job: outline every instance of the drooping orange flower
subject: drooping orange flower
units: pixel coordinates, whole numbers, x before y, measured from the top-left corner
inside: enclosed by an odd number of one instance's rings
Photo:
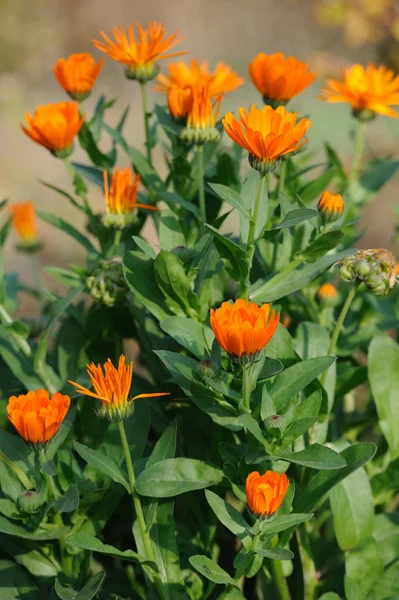
[[[133,361],[128,367],[125,363],[125,355],[120,355],[117,369],[112,363],[110,358],[103,366],[92,363],[87,366],[87,371],[93,387],[95,391],[91,391],[80,384],[70,381],[71,384],[77,387],[76,391],[80,394],[89,396],[99,399],[103,405],[98,411],[98,415],[112,420],[119,421],[131,415],[133,411],[133,404],[136,399],[169,395],[169,393],[162,393],[140,394],[130,399],[129,398],[133,372]]]
[[[280,52],[269,55],[262,53],[258,54],[248,66],[250,76],[253,83],[262,95],[265,103],[275,107],[286,104],[292,98],[300,93],[314,81],[316,75],[310,71],[307,63],[299,60],[292,56],[285,58],[284,54]]]
[[[262,476],[257,472],[253,472],[249,474],[246,480],[246,489],[247,503],[249,508],[257,518],[269,517],[273,515],[278,509],[282,503],[289,486],[289,480],[285,474],[281,475],[273,471],[268,471]]]
[[[33,202],[29,201],[28,202],[16,203],[9,207],[12,215],[12,224],[15,230],[18,234],[23,245],[30,245],[38,243],[35,211]]]
[[[178,31],[165,39],[166,29],[165,25],[156,21],[148,23],[148,29],[145,31],[140,23],[135,23],[139,33],[139,39],[136,40],[133,29],[133,26],[129,24],[126,33],[123,27],[113,27],[111,30],[115,40],[114,42],[105,32],[101,31],[100,34],[106,43],[93,39],[93,43],[96,48],[104,52],[112,59],[127,66],[126,74],[128,78],[136,79],[141,82],[145,82],[154,78],[158,71],[158,66],[154,64],[156,60],[170,58],[186,54],[186,52],[182,52],[167,54],[170,50],[182,41],[182,37],[178,38]]]
[[[104,191],[106,210],[103,220],[106,225],[115,227],[122,228],[132,222],[135,218],[137,209],[142,208],[150,210],[159,210],[155,206],[143,204],[137,202],[137,191],[141,179],[139,175],[133,173],[132,169],[127,167],[123,170],[115,168],[112,174],[111,185],[109,186],[107,169],[103,171],[104,183]]]
[[[68,59],[60,58],[53,69],[54,74],[58,82],[63,88],[74,100],[81,101],[88,97],[95,83],[103,65],[103,58],[97,64],[90,53],[81,53],[79,54],[72,54]]]
[[[322,91],[322,99],[330,103],[347,103],[351,105],[355,115],[366,120],[373,117],[377,113],[397,118],[399,114],[389,106],[394,105],[399,105],[399,75],[395,76],[394,72],[384,66],[377,67],[370,63],[365,69],[362,65],[356,64],[347,69],[342,70],[343,81],[331,79],[327,80],[327,85]]]
[[[70,397],[57,392],[51,398],[47,390],[40,389],[36,391],[29,391],[27,394],[18,396],[11,396],[8,401],[7,410],[8,417],[20,436],[28,443],[40,447],[44,446],[57,432],[68,411],[70,404]]]
[[[28,127],[21,125],[22,130],[35,142],[43,146],[58,157],[64,158],[70,154],[73,150],[73,142],[83,123],[84,117],[79,114],[78,105],[76,102],[61,102],[56,104],[52,103],[48,105],[40,105],[36,110],[33,117],[30,113],[26,113],[26,119]]]
[[[339,218],[342,214],[344,209],[344,202],[342,196],[339,194],[334,194],[328,191],[324,191],[318,203],[318,210],[324,222],[330,222],[334,221]]]
[[[337,298],[338,294],[337,290],[334,285],[328,282],[321,285],[317,293],[318,297],[322,300],[329,300]]]
[[[244,107],[239,109],[239,122],[231,112],[226,114],[223,120],[224,129],[231,139],[249,152],[249,161],[252,167],[264,174],[275,168],[279,159],[283,156],[299,149],[308,141],[304,136],[312,123],[304,117],[296,124],[297,114],[288,112],[282,105],[275,110],[269,106],[265,106],[260,110],[253,104],[248,114]]]
[[[270,341],[276,330],[280,319],[280,313],[276,315],[274,309],[270,314],[270,305],[265,303],[260,307],[255,303],[250,303],[242,299],[238,299],[232,304],[225,302],[216,310],[210,309],[210,323],[217,341],[233,360],[240,362],[244,362],[252,358]]]
[[[191,88],[191,96],[187,116],[187,123],[186,127],[181,134],[181,138],[191,143],[199,144],[203,144],[207,142],[217,142],[220,138],[220,134],[215,126],[220,111],[221,95],[212,102],[208,86],[200,84]]]

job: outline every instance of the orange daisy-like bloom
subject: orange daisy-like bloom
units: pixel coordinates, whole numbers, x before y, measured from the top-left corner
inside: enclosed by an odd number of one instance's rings
[[[36,220],[33,202],[29,201],[22,203],[14,204],[9,208],[12,215],[12,224],[20,239],[21,246],[26,247],[38,246]]]
[[[7,414],[9,419],[21,437],[28,443],[38,447],[43,447],[57,432],[68,411],[70,404],[70,397],[57,392],[50,398],[48,391],[41,389],[35,391],[29,391],[26,395],[10,396],[7,407]]]
[[[180,136],[185,141],[199,145],[209,142],[217,142],[220,138],[220,133],[215,127],[216,122],[220,111],[220,106],[222,97],[220,95],[216,100],[212,101],[208,85],[200,85],[192,87],[187,117],[187,124]]]
[[[78,105],[76,102],[61,102],[56,104],[52,103],[48,105],[40,105],[36,110],[33,117],[30,113],[25,114],[28,127],[21,125],[22,130],[35,142],[45,147],[57,157],[64,158],[72,153],[74,140],[80,129],[85,118],[79,114]]]
[[[165,39],[166,28],[163,24],[155,22],[148,23],[148,29],[145,31],[140,23],[135,23],[139,33],[139,39],[136,40],[132,25],[128,25],[127,35],[123,27],[113,27],[111,30],[115,40],[114,42],[105,32],[101,31],[100,34],[106,43],[101,41],[93,40],[93,43],[96,48],[104,52],[112,59],[126,65],[126,74],[128,78],[135,79],[143,83],[154,78],[157,74],[159,68],[154,61],[186,54],[186,52],[181,52],[169,54],[167,52],[181,42],[183,38],[178,38],[178,31]]]
[[[260,110],[253,104],[248,114],[244,108],[239,108],[239,120],[230,112],[226,114],[223,120],[224,129],[231,139],[249,152],[249,161],[252,167],[264,174],[276,168],[279,160],[283,156],[299,149],[308,141],[304,136],[312,123],[304,117],[296,124],[297,114],[288,112],[282,105],[275,110],[269,106],[265,106]]]
[[[135,220],[137,209],[142,208],[150,210],[159,210],[155,206],[143,204],[137,202],[137,194],[138,186],[141,180],[140,175],[136,174],[128,167],[123,170],[115,168],[112,174],[111,185],[109,186],[107,169],[103,171],[104,181],[104,190],[106,209],[106,213],[103,218],[104,224],[111,227],[122,228]]]
[[[252,360],[263,347],[270,341],[278,326],[280,314],[276,315],[274,309],[270,314],[270,305],[265,303],[260,307],[255,303],[249,303],[245,300],[239,298],[233,305],[225,301],[218,309],[210,311],[210,323],[216,338],[218,342],[234,361],[244,363]]]
[[[281,475],[273,471],[268,471],[262,476],[257,472],[253,472],[249,474],[246,480],[246,488],[247,504],[251,511],[255,514],[257,518],[270,517],[276,512],[282,503],[289,486],[289,480],[285,474]]]
[[[320,215],[325,223],[332,222],[336,220],[342,215],[344,208],[344,202],[340,194],[334,194],[328,191],[324,191],[318,203],[318,210]]]
[[[317,293],[318,296],[320,300],[331,300],[337,298],[338,294],[337,290],[333,284],[327,282],[321,285]]]
[[[327,80],[327,86],[323,89],[321,99],[331,103],[347,103],[351,105],[355,116],[367,121],[377,113],[397,118],[399,114],[389,106],[394,105],[399,105],[399,76],[395,76],[394,72],[383,66],[377,67],[373,64],[369,64],[365,69],[362,65],[356,64],[342,71],[343,81],[331,79]]]
[[[74,100],[81,101],[88,97],[95,83],[103,65],[103,58],[97,64],[90,53],[82,53],[80,54],[72,54],[68,59],[60,58],[53,69],[54,74],[58,82],[63,88]]]
[[[286,104],[292,98],[300,93],[314,81],[316,74],[310,72],[307,63],[301,61],[292,56],[287,58],[280,52],[269,55],[262,53],[258,54],[248,66],[250,76],[253,83],[262,95],[265,103],[275,107]]]
[[[140,394],[130,399],[129,398],[133,372],[133,361],[127,367],[125,363],[125,356],[121,355],[118,364],[118,368],[115,368],[110,359],[102,366],[93,364],[87,365],[87,371],[93,387],[94,392],[77,383],[70,381],[68,382],[77,387],[76,391],[80,394],[90,396],[99,399],[102,405],[98,412],[99,416],[107,418],[112,421],[118,421],[126,418],[132,414],[134,401],[139,398],[155,397],[169,395],[168,393],[162,393]]]

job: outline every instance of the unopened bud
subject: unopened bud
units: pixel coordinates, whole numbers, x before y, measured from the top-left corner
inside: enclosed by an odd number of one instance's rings
[[[344,202],[340,194],[334,194],[326,190],[322,195],[318,203],[318,210],[321,217],[324,223],[328,223],[332,222],[336,220],[342,215],[344,208]]]
[[[362,259],[356,262],[356,271],[359,276],[363,278],[366,278],[370,273],[372,269],[372,267],[370,263],[365,259]]]
[[[278,414],[274,414],[269,416],[265,421],[265,427],[269,434],[278,433],[282,433],[286,427],[287,424],[285,418]]]
[[[343,281],[351,281],[355,279],[355,275],[351,266],[349,265],[343,264],[340,269],[340,277],[341,277]]]
[[[176,247],[171,250],[172,253],[180,259],[183,263],[185,266],[190,260],[190,251],[186,247],[181,245]]]
[[[40,494],[35,491],[26,491],[20,495],[18,499],[18,505],[21,511],[28,513],[34,513],[38,511],[43,504],[43,500]]]
[[[197,366],[196,367],[196,373],[202,378],[208,377],[209,378],[213,378],[216,376],[217,372],[217,366],[213,361],[209,359],[202,360],[204,361],[199,362]]]

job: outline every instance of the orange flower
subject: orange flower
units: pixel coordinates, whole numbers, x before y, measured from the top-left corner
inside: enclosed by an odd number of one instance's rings
[[[399,114],[389,106],[394,105],[399,105],[399,76],[395,76],[394,72],[383,66],[377,67],[373,64],[369,64],[366,69],[362,65],[356,64],[342,71],[343,82],[332,79],[327,80],[327,86],[323,89],[321,98],[331,103],[347,103],[351,105],[355,116],[367,120],[374,117],[376,113],[397,118]]]
[[[288,477],[284,474],[281,475],[273,471],[268,471],[262,476],[257,472],[253,472],[249,474],[246,480],[246,487],[247,505],[257,518],[269,517],[273,515],[278,509],[282,503],[289,486]]]
[[[123,27],[113,27],[111,31],[115,39],[115,42],[102,30],[100,34],[106,43],[101,41],[93,40],[93,43],[96,48],[104,52],[112,59],[126,65],[126,74],[128,78],[136,79],[143,83],[154,78],[158,71],[159,67],[153,63],[154,61],[186,54],[186,52],[182,52],[167,54],[168,51],[181,42],[183,38],[178,38],[178,31],[165,39],[166,28],[163,24],[155,22],[148,23],[148,29],[145,31],[140,23],[135,23],[139,33],[139,40],[137,41],[134,35],[133,26],[129,24],[127,35]]]
[[[103,58],[96,64],[94,58],[88,53],[83,53],[79,54],[72,54],[68,59],[60,58],[53,69],[54,74],[58,82],[63,88],[74,100],[81,101],[89,96],[103,65]]]
[[[276,330],[279,322],[280,314],[276,315],[274,309],[270,315],[270,305],[265,303],[260,307],[255,303],[249,303],[242,299],[237,299],[233,305],[225,301],[216,311],[211,308],[210,323],[216,338],[218,342],[235,362],[246,362],[251,359],[270,341]]]
[[[297,95],[312,83],[316,76],[316,74],[310,72],[307,64],[299,60],[292,56],[287,58],[281,52],[269,55],[262,53],[258,54],[248,66],[250,76],[253,83],[262,95],[265,103],[275,107],[286,104],[289,100]]]
[[[103,218],[104,224],[111,227],[122,228],[134,221],[137,209],[142,208],[150,210],[158,210],[155,206],[143,204],[137,202],[137,190],[141,179],[139,174],[135,174],[128,166],[123,170],[115,168],[112,174],[111,185],[109,188],[107,169],[103,171],[104,183],[104,190],[106,209],[106,213]]]
[[[15,396],[11,396],[8,401],[7,412],[8,417],[20,436],[28,443],[38,447],[42,447],[55,435],[67,413],[70,405],[70,397],[57,392],[50,398],[49,394],[46,390],[40,389],[36,391],[30,391],[25,395]]]
[[[22,129],[32,140],[48,149],[57,157],[64,158],[72,153],[74,139],[78,133],[84,121],[84,116],[80,116],[77,103],[73,102],[61,102],[57,104],[41,105],[37,108],[33,117],[28,113],[26,114],[27,128],[21,124]]]
[[[37,233],[35,213],[33,202],[30,201],[22,203],[14,204],[9,208],[12,215],[12,225],[20,237],[22,245],[31,246],[36,246],[38,242],[37,237]]]
[[[182,132],[180,136],[185,141],[199,145],[209,142],[217,142],[220,138],[220,132],[214,127],[220,111],[220,106],[222,97],[220,96],[212,102],[208,85],[200,85],[191,87],[191,95],[187,117],[187,126]]]
[[[331,222],[336,220],[342,215],[344,208],[344,202],[340,194],[334,194],[328,191],[324,191],[318,203],[318,211],[324,222]]]
[[[136,399],[169,395],[168,393],[162,393],[140,394],[130,399],[129,398],[133,372],[133,361],[127,367],[125,363],[125,356],[121,354],[118,364],[118,368],[115,368],[110,359],[102,367],[93,363],[87,366],[87,371],[95,392],[89,390],[80,384],[70,381],[71,384],[77,386],[77,393],[89,396],[99,399],[103,406],[98,410],[98,415],[113,420],[119,421],[131,415],[133,411],[133,404]]]
[[[320,300],[331,300],[337,298],[338,294],[337,290],[336,290],[335,286],[328,282],[321,285],[317,293]]]
[[[249,161],[252,167],[264,174],[276,168],[278,160],[283,156],[301,148],[308,140],[304,137],[312,122],[305,118],[296,123],[297,113],[288,113],[282,105],[275,110],[269,106],[265,106],[260,110],[253,104],[248,114],[244,108],[239,108],[239,122],[232,113],[227,113],[223,120],[223,125],[230,138],[249,152]]]

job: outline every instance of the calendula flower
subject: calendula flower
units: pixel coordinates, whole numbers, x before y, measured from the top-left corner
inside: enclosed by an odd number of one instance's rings
[[[376,113],[397,118],[399,114],[390,107],[394,105],[399,105],[399,76],[395,76],[393,71],[383,66],[377,67],[373,64],[369,64],[365,69],[362,65],[356,64],[342,71],[342,81],[331,79],[327,80],[327,86],[323,89],[321,99],[331,103],[347,103],[351,105],[355,116],[363,120],[368,120],[374,117]]]
[[[72,54],[68,59],[60,58],[53,69],[54,74],[57,80],[62,87],[74,100],[81,101],[85,99],[89,96],[103,65],[103,58],[97,64],[90,53],[81,53],[79,54]]]
[[[10,211],[12,215],[12,224],[19,237],[20,240],[17,247],[21,250],[32,251],[40,249],[40,243],[37,236],[36,217],[33,202],[29,201],[27,202],[17,203],[10,206]]]
[[[153,21],[148,24],[148,29],[145,31],[140,23],[135,23],[140,37],[136,40],[133,29],[133,26],[129,24],[126,33],[123,27],[114,27],[111,29],[115,42],[105,32],[101,31],[100,34],[106,43],[101,41],[93,40],[93,43],[96,48],[104,52],[112,59],[126,65],[126,77],[137,80],[142,83],[154,79],[158,72],[159,67],[155,61],[182,55],[187,52],[167,53],[174,47],[184,39],[178,37],[178,31],[165,39],[166,32],[166,28],[164,24]]]
[[[289,480],[285,474],[281,475],[273,471],[268,471],[262,476],[257,472],[253,472],[249,474],[246,480],[246,489],[247,503],[249,508],[257,518],[271,517],[278,509],[282,503],[289,486]]]
[[[207,142],[217,142],[220,138],[220,134],[215,126],[220,110],[221,96],[212,101],[207,84],[192,87],[191,96],[187,117],[187,124],[179,136],[185,141],[197,145],[201,145]]]
[[[210,323],[216,338],[218,342],[229,355],[232,360],[244,364],[254,359],[266,344],[271,340],[278,326],[280,314],[275,314],[274,310],[270,313],[270,305],[265,303],[260,307],[255,303],[250,303],[242,299],[238,299],[232,304],[225,302],[216,310],[210,309]]]
[[[248,66],[250,76],[253,83],[262,95],[265,103],[274,107],[286,104],[289,100],[297,95],[310,85],[314,80],[317,75],[310,71],[307,63],[299,60],[292,56],[285,58],[284,54],[279,52],[269,55],[262,53],[258,54]]]
[[[110,359],[103,366],[92,363],[87,366],[87,371],[93,387],[95,391],[91,391],[80,384],[70,381],[71,384],[77,387],[76,391],[80,394],[90,396],[99,399],[102,405],[97,413],[99,417],[107,418],[112,421],[119,421],[128,417],[133,413],[134,406],[133,405],[134,401],[139,398],[156,397],[170,395],[167,393],[161,393],[141,394],[129,399],[131,385],[133,372],[133,361],[128,367],[125,363],[125,356],[120,355],[117,369],[112,363]]]
[[[70,397],[57,392],[50,397],[48,391],[40,389],[36,391],[29,391],[27,394],[18,396],[11,396],[8,401],[7,410],[7,416],[21,437],[28,443],[36,447],[41,448],[50,441],[57,432],[68,411],[70,404]]]
[[[318,203],[318,210],[321,217],[324,223],[332,222],[338,219],[342,215],[344,208],[344,202],[340,194],[334,194],[328,191],[324,191]]]
[[[30,113],[25,114],[28,127],[21,125],[22,130],[34,141],[48,149],[51,153],[60,158],[64,158],[70,155],[73,150],[73,142],[83,123],[84,117],[79,114],[78,105],[76,102],[61,102],[56,104],[52,103],[48,105],[40,105],[36,110],[33,117]]]
[[[103,171],[104,183],[104,194],[105,198],[106,212],[103,217],[104,224],[109,227],[122,228],[133,222],[136,219],[137,209],[142,208],[149,210],[159,210],[155,206],[143,204],[137,202],[137,192],[141,177],[133,172],[131,168],[127,167],[123,170],[115,168],[112,174],[111,185],[109,186],[107,169]]]
[[[275,169],[282,157],[299,149],[308,141],[304,136],[312,123],[304,117],[296,124],[297,113],[290,113],[281,105],[275,110],[269,106],[265,106],[260,110],[253,104],[248,114],[244,108],[239,108],[239,120],[230,112],[226,114],[223,120],[224,129],[231,139],[248,151],[250,165],[264,175],[271,170]]]
[[[318,297],[322,300],[327,299],[327,300],[337,298],[338,294],[337,290],[334,285],[328,282],[321,285],[317,293]]]
[[[200,63],[194,59],[188,64],[182,61],[168,64],[168,75],[159,74],[157,78],[158,84],[156,90],[167,93],[167,99],[168,109],[172,117],[176,120],[185,119],[189,111],[192,91],[192,88],[200,85],[204,85],[208,86],[209,93],[211,98],[218,98],[223,94],[231,91],[235,89],[243,83],[243,79],[228,66],[223,63],[219,63],[211,73],[208,69],[208,61]]]

